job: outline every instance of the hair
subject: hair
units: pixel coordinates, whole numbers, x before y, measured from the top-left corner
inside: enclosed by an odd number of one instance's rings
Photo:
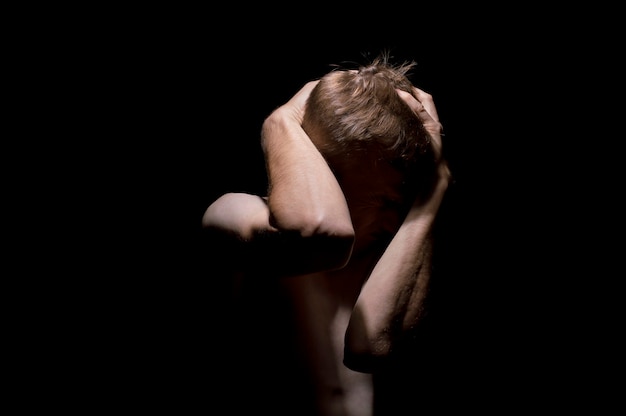
[[[429,168],[434,166],[434,157],[430,137],[419,118],[399,96],[396,89],[403,90],[415,96],[412,83],[408,78],[408,73],[417,63],[408,61],[398,65],[390,63],[388,55],[382,53],[368,64],[360,66],[355,70],[337,68],[321,77],[319,82],[311,92],[308,101],[302,124],[303,128],[333,168],[348,156],[365,160],[385,160],[393,166],[411,176],[421,173],[430,172]],[[371,156],[361,158],[361,154]]]

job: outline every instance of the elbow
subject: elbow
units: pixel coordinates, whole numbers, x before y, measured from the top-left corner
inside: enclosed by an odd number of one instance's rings
[[[353,247],[355,240],[355,234],[351,223],[323,222],[318,222],[299,229],[299,234],[308,248],[307,252],[322,269],[331,270],[343,268],[349,261],[352,254]]]
[[[327,263],[327,268],[341,268],[349,261],[355,240],[355,234],[353,226],[349,218],[343,220],[337,217],[300,213],[289,218],[284,216],[278,220],[272,217],[271,222],[273,226],[282,231],[297,236],[308,248],[307,252],[316,257],[323,263]]]
[[[358,306],[353,312],[352,316],[345,333],[344,342],[344,353],[343,362],[345,366],[354,371],[368,373],[372,373],[386,367],[392,354],[392,350],[394,345],[391,327],[386,326],[382,326],[377,329],[366,325],[365,319]]]
[[[327,264],[325,268],[331,270],[343,268],[349,261],[352,253],[354,242],[354,235],[346,234],[338,235],[336,234],[330,237],[325,237],[322,246],[324,246],[322,255],[325,256]]]
[[[378,329],[371,328],[367,329],[362,325],[348,325],[345,338],[343,364],[353,371],[368,373],[374,373],[405,365],[414,355],[416,351],[428,348],[428,342],[423,342],[429,337],[415,328],[403,329],[386,326]]]
[[[355,232],[352,224],[350,220],[343,221],[339,221],[333,218],[329,220],[324,220],[316,222],[314,226],[306,231],[307,235],[313,235],[327,240],[341,252],[345,254],[347,261],[350,257],[355,240]]]
[[[363,305],[356,305],[353,311],[344,336],[344,351],[343,362],[345,366],[354,371],[366,373],[374,373],[388,368],[392,365],[391,362],[397,354],[397,350],[400,345],[402,336],[395,320],[377,320],[373,317],[380,317],[382,313],[379,309],[370,311],[369,316],[364,311]]]
[[[343,362],[346,367],[354,371],[365,373],[373,373],[389,366],[392,349],[389,340],[381,338],[360,343],[352,343],[346,342],[344,349],[344,353]]]
[[[273,209],[270,219],[270,223],[278,229],[298,233],[301,237],[306,238],[316,237],[343,240],[354,240],[355,236],[355,232],[349,215],[339,215],[329,212],[324,212],[312,210],[302,210],[298,211],[281,209]],[[275,213],[281,212],[280,216]]]
[[[270,220],[272,227],[278,231],[272,240],[278,242],[269,250],[262,250],[266,254],[265,258],[269,259],[276,255],[280,254],[281,274],[286,275],[298,275],[324,271],[341,269],[348,263],[351,257],[355,238],[354,230],[351,223],[336,221],[320,221],[318,217],[302,215],[290,217],[282,216],[278,222],[275,218]]]

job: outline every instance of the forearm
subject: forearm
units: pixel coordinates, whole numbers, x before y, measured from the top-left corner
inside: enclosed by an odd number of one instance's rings
[[[395,343],[402,339],[408,331],[417,326],[424,310],[424,304],[429,285],[432,257],[432,228],[448,183],[448,179],[441,179],[425,205],[415,204],[409,212],[403,223],[372,271],[358,298],[346,334],[345,357],[346,365],[356,370],[369,372],[395,349]]]
[[[262,132],[262,144],[265,155],[269,184],[268,202],[271,214],[272,225],[281,230],[296,231],[305,236],[320,234],[336,235],[350,237],[354,235],[350,215],[344,195],[336,179],[325,160],[306,134],[298,122],[290,113],[279,108],[264,121]]]

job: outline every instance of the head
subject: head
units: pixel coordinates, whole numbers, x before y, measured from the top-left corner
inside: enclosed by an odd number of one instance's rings
[[[406,76],[415,63],[406,63],[395,66],[389,63],[387,57],[381,56],[370,63],[355,70],[336,69],[323,76],[310,95],[303,120],[303,128],[328,162],[344,192],[350,209],[357,236],[355,249],[373,239],[390,238],[396,231],[415,197],[427,188],[430,175],[434,169],[434,158],[429,136],[419,119],[397,93],[397,88],[414,94],[411,81]]]

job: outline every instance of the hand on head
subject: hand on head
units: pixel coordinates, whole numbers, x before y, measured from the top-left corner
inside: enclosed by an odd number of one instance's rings
[[[441,132],[443,128],[439,120],[437,112],[432,95],[416,87],[412,87],[417,98],[405,91],[397,90],[398,94],[421,120],[425,128],[432,138],[433,142],[433,146],[436,153],[437,157],[441,157],[442,142],[441,139]]]
[[[294,118],[301,125],[306,107],[307,100],[311,92],[317,84],[318,84],[319,80],[314,80],[307,83],[286,103],[281,107],[281,110],[289,112],[290,116]]]
[[[412,87],[417,98],[405,91],[397,90],[399,95],[409,106],[422,122],[425,128],[431,137],[434,151],[436,156],[439,161],[439,169],[440,179],[448,179],[452,176],[447,163],[443,158],[442,149],[442,133],[443,127],[439,120],[437,112],[432,95],[416,87]]]

